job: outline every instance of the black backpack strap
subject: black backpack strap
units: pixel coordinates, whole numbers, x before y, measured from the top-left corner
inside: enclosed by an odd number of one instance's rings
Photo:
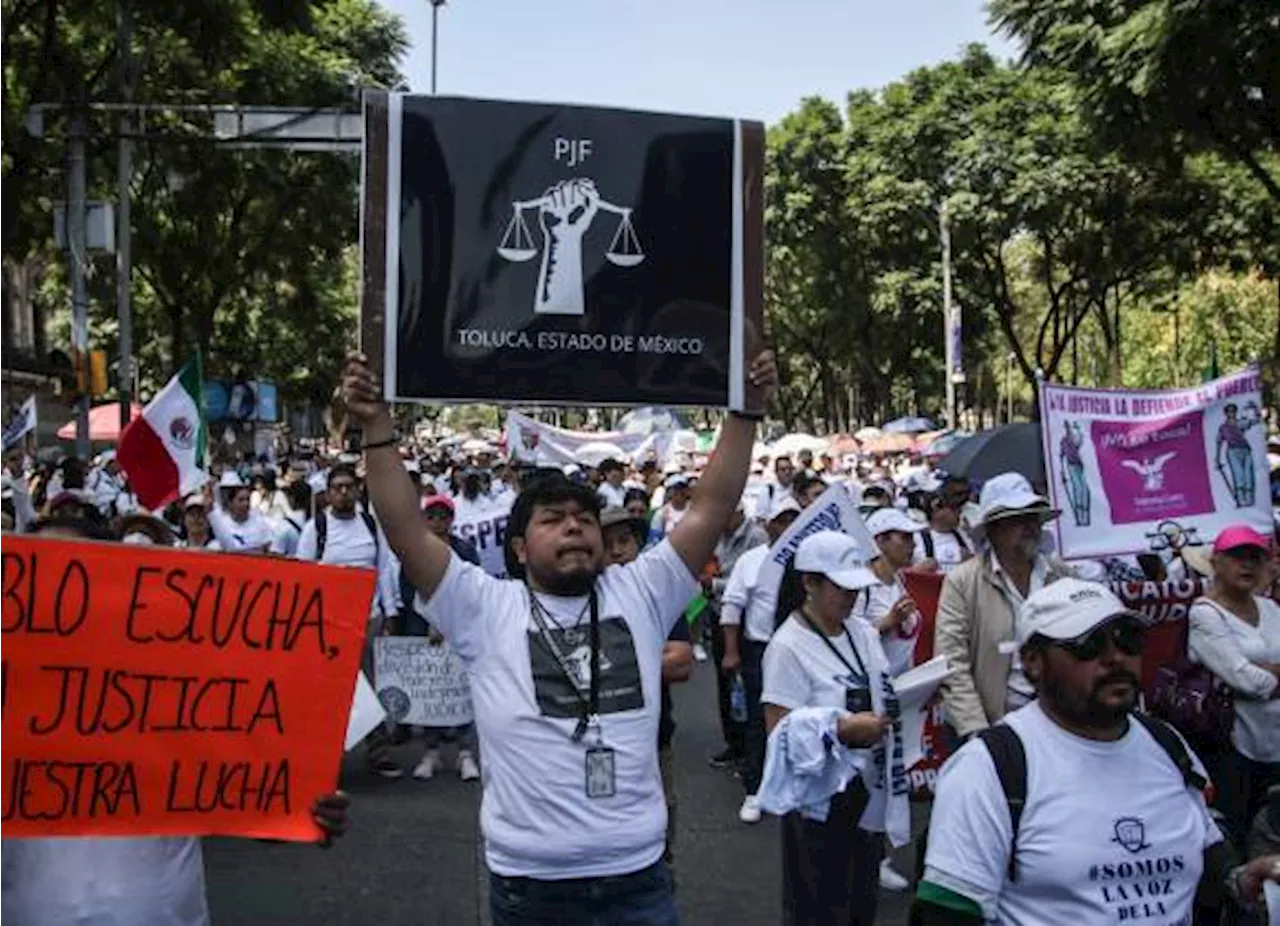
[[[935,555],[935,544],[931,528],[927,528],[920,534],[926,558],[933,559]]]
[[[327,538],[327,520],[325,511],[321,510],[316,512],[314,519],[316,535],[316,552],[315,557],[316,561],[322,560],[324,555]]]
[[[972,552],[963,534],[960,530],[955,530],[951,532],[961,550],[965,553],[970,553]]]
[[[379,535],[376,521],[372,514],[365,510],[361,509],[360,513],[364,522],[372,537],[375,547],[375,567],[376,567],[378,555],[380,553],[379,544]]]
[[[1027,794],[1027,769],[1025,749],[1019,736],[1013,728],[1002,723],[987,728],[978,734],[990,754],[1008,805],[1012,833],[1007,871],[1008,881],[1014,882],[1018,881],[1017,850],[1018,832]]]
[[[1203,792],[1208,782],[1194,767],[1189,750],[1181,737],[1170,725],[1159,719],[1146,714],[1136,712],[1131,715],[1152,737],[1161,747],[1179,771],[1186,786],[1198,792]]]

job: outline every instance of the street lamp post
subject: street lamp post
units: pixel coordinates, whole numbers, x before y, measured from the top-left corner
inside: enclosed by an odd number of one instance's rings
[[[430,86],[431,94],[435,95],[437,91],[437,69],[438,47],[438,17],[440,8],[445,5],[446,0],[429,0],[432,8],[431,77]]]

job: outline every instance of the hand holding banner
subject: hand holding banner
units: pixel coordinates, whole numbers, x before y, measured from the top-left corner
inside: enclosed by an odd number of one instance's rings
[[[3,816],[5,837],[68,835],[235,835],[298,841],[321,838],[309,806],[335,785],[375,578],[375,574],[279,559],[265,576],[260,558],[10,536],[3,550]]]

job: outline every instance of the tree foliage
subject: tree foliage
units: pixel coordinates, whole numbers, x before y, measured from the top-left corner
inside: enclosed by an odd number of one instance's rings
[[[405,40],[401,23],[370,0],[195,0],[180,3],[128,0],[132,40],[122,44],[122,1],[16,0],[4,4],[4,252],[7,267],[33,263],[47,272],[42,294],[50,313],[65,307],[60,257],[51,248],[51,207],[65,195],[64,144],[67,115],[78,110],[89,115],[89,198],[115,200],[117,114],[86,106],[128,100],[158,106],[131,128],[138,137],[132,186],[135,344],[145,384],[162,383],[193,347],[202,348],[210,376],[244,374],[278,381],[285,397],[324,400],[341,352],[354,335],[355,279],[351,253],[357,231],[358,159],[352,155],[227,148],[212,141],[209,106],[227,104],[354,108],[359,86],[393,86]],[[91,282],[93,338],[114,353],[114,280],[110,261],[98,261]],[[29,106],[55,104],[45,115],[46,139],[32,138],[23,129]]]
[[[1275,274],[1274,211],[1245,168],[1206,152],[1178,165],[1133,160],[1098,131],[1075,83],[1052,67],[1003,64],[975,45],[950,62],[919,69],[881,89],[850,93],[843,118],[829,102],[808,99],[769,133],[769,302],[774,333],[783,353],[805,357],[784,394],[784,412],[799,423],[846,427],[909,412],[938,414],[944,389],[939,213],[944,209],[951,239],[955,298],[964,309],[963,364],[970,382],[962,404],[989,409],[1011,389],[1006,363],[1013,362],[1020,402],[1034,407],[1035,376],[1105,385],[1125,384],[1128,354],[1140,359],[1153,341],[1140,326],[1172,328],[1172,318],[1146,311],[1197,293],[1194,283],[1205,272]],[[1271,345],[1275,323],[1250,312],[1218,313],[1228,326],[1260,323],[1263,334],[1243,341]],[[1144,385],[1157,366],[1137,360]],[[1239,337],[1224,328],[1222,342]]]
[[[1280,22],[1274,4],[1252,0],[990,0],[993,22],[1025,44],[1027,61],[1061,70],[1082,91],[1084,106],[1111,142],[1146,159],[1171,160],[1186,152],[1209,150],[1244,166],[1275,202],[1280,202],[1280,73],[1276,63],[1280,40]]]

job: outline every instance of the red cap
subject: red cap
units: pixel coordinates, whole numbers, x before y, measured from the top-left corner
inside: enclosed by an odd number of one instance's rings
[[[1247,525],[1240,524],[1228,527],[1219,533],[1213,545],[1213,552],[1220,553],[1246,546],[1256,547],[1268,552],[1271,547],[1269,538]]]
[[[436,494],[427,497],[423,500],[422,509],[424,512],[432,508],[439,507],[445,508],[452,513],[457,509],[453,500],[450,496],[443,494]]]

